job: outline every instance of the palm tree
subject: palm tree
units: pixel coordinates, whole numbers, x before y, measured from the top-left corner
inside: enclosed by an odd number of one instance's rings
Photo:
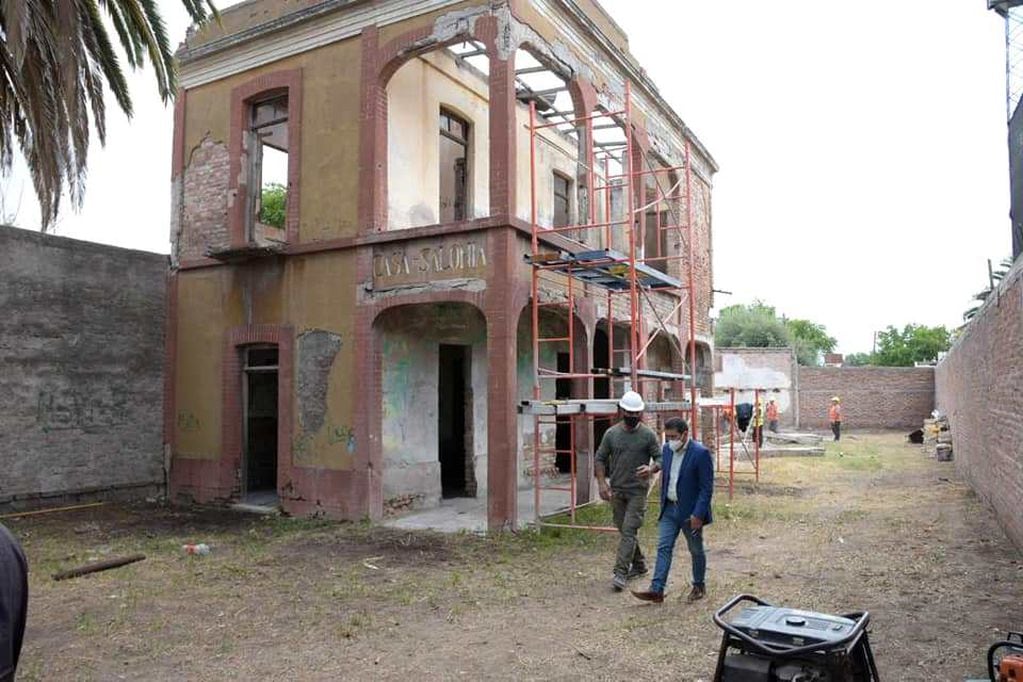
[[[5,175],[11,170],[15,139],[27,162],[40,204],[43,230],[47,229],[58,215],[63,192],[67,189],[73,206],[80,207],[83,199],[91,121],[102,145],[106,140],[104,86],[109,88],[119,108],[131,118],[132,104],[121,64],[119,51],[133,70],[152,62],[160,95],[165,104],[173,98],[177,88],[176,66],[156,0],[0,0],[0,169]],[[211,0],[180,0],[195,23],[217,14]],[[111,27],[122,50],[117,51],[109,33]]]

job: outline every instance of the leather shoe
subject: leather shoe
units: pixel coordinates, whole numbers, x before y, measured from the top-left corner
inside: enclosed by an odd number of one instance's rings
[[[706,589],[702,586],[694,586],[691,591],[687,597],[687,602],[691,603],[701,599],[706,596]]]
[[[662,603],[664,600],[664,595],[662,592],[644,591],[632,591],[632,595],[638,599],[655,603]]]

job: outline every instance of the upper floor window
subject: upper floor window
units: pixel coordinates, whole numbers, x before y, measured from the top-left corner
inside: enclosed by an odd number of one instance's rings
[[[571,200],[572,180],[558,172],[554,172],[553,177],[553,227],[563,227],[571,224]]]
[[[467,219],[467,208],[469,200],[469,155],[470,123],[444,108],[440,110],[439,127],[439,213],[440,223],[459,222]]]
[[[288,132],[289,110],[288,93],[252,102],[250,106],[249,143],[252,182],[249,183],[249,215],[252,227],[253,236],[266,236],[283,240],[283,231],[286,223],[288,196],[289,142]],[[282,230],[281,235],[274,235],[273,230]]]

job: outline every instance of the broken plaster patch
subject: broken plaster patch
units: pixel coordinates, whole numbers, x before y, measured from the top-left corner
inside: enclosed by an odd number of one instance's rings
[[[315,329],[304,332],[298,338],[297,398],[299,413],[299,422],[303,433],[307,435],[319,431],[324,423],[327,410],[327,394],[329,374],[336,356],[342,345],[342,339],[340,335],[324,330]]]
[[[426,283],[401,285],[380,289],[375,289],[371,282],[365,282],[357,287],[357,299],[360,304],[369,303],[379,299],[401,296],[406,296],[443,291],[466,291],[474,293],[486,291],[486,280],[475,278],[460,278]]]

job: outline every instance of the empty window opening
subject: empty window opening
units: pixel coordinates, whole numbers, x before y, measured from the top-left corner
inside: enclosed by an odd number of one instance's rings
[[[278,399],[278,349],[274,347],[252,347],[245,350],[245,364],[243,373],[245,445],[243,468],[244,494],[249,497],[254,493],[270,491],[275,492],[277,487]]]
[[[473,433],[471,375],[471,346],[440,344],[439,351],[438,401],[438,449],[441,473],[442,496],[446,498],[459,497],[476,497],[476,480],[473,455]]]
[[[467,218],[469,166],[468,168],[470,123],[446,110],[442,109],[440,115],[439,162],[440,222],[445,223],[462,221]]]
[[[645,257],[648,265],[664,273],[668,272],[668,254],[669,232],[676,230],[670,224],[671,215],[668,210],[651,210],[646,213],[645,243],[644,247]]]
[[[288,190],[289,143],[288,138],[288,95],[284,94],[252,103],[248,147],[251,157],[251,178],[250,215],[253,227],[259,226],[282,230],[285,226]]]
[[[553,227],[563,227],[571,224],[571,200],[572,182],[568,177],[556,172],[553,175]]]

